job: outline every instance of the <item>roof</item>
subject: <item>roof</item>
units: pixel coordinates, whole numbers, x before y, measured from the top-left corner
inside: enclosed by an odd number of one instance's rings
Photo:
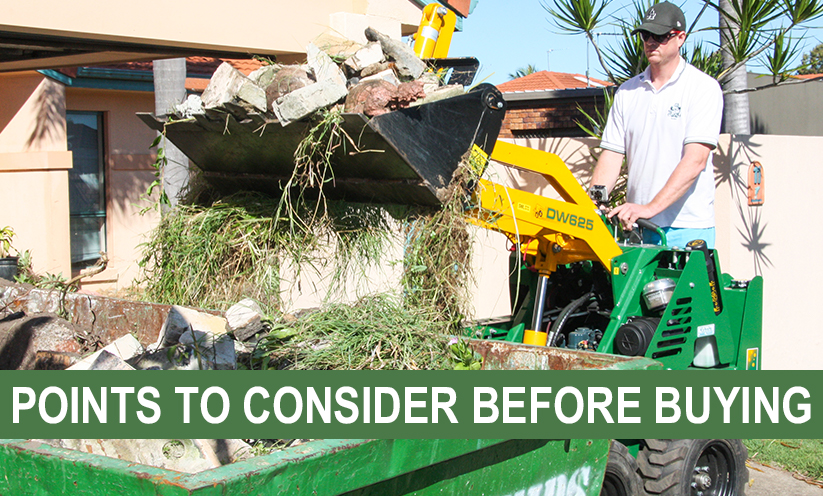
[[[540,71],[497,85],[497,87],[502,93],[513,92],[524,92],[598,87],[612,86],[612,83],[594,78],[588,78],[588,85],[586,75],[544,71]]]
[[[823,78],[823,74],[801,74],[803,75],[797,74],[799,75],[793,75],[790,77],[797,79],[814,79]]]
[[[242,73],[247,75],[265,64],[255,59],[236,59],[205,57],[186,57],[187,72],[186,85],[186,90],[201,92],[205,90],[212,75],[223,62],[227,62]],[[127,71],[150,72],[153,68],[153,61],[136,61],[94,67],[98,69],[120,71]],[[77,68],[59,71],[71,77],[77,77]]]

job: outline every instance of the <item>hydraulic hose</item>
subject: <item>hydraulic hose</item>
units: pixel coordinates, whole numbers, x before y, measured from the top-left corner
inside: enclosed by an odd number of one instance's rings
[[[555,343],[560,332],[564,326],[570,315],[587,302],[596,294],[592,292],[589,292],[567,304],[558,316],[551,328],[550,332],[547,338],[547,346],[555,346]]]

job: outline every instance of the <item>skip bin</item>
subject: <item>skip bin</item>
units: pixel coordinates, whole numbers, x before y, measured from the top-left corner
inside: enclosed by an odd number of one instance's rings
[[[57,448],[23,440],[0,440],[0,495],[106,495],[117,494],[140,495],[397,495],[458,494],[462,495],[569,494],[592,496],[599,494],[607,460],[610,440],[319,440],[272,454],[194,474],[184,474],[91,454]]]

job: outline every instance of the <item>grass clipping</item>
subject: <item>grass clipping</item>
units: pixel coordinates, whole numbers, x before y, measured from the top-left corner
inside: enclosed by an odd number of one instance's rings
[[[468,311],[470,286],[473,282],[471,267],[471,241],[464,215],[467,184],[476,179],[469,153],[457,169],[441,209],[425,209],[328,201],[321,191],[333,181],[332,158],[338,148],[357,147],[340,127],[340,113],[332,110],[319,117],[296,151],[294,174],[283,185],[280,199],[246,192],[204,203],[202,190],[189,195],[202,201],[181,205],[165,216],[144,247],[143,268],[146,297],[158,302],[224,310],[244,297],[254,298],[270,315],[271,334],[259,343],[248,366],[255,368],[332,369],[418,369],[451,368],[445,336],[458,333]],[[400,294],[372,294],[350,305],[334,303],[328,294],[323,307],[294,321],[283,314],[283,273],[291,274],[296,281],[305,269],[331,277],[331,288],[340,288],[351,277],[364,277],[369,268],[391,263],[402,263]],[[389,244],[403,238],[403,260],[385,261]]]

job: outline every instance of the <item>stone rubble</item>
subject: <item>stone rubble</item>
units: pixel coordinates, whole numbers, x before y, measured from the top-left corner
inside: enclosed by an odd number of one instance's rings
[[[251,118],[263,123],[278,122],[283,126],[303,119],[319,111],[339,105],[347,112],[359,112],[371,117],[416,104],[441,91],[444,85],[437,74],[427,70],[426,63],[415,55],[410,46],[387,36],[369,27],[365,32],[368,43],[342,52],[312,44],[306,46],[307,62],[301,65],[270,64],[262,67],[245,76],[228,63],[223,63],[215,72],[201,97],[192,96],[174,109],[176,118],[191,118],[204,115],[214,121],[225,120],[228,113],[239,120]],[[464,91],[462,86],[454,85],[448,95],[453,95]]]

